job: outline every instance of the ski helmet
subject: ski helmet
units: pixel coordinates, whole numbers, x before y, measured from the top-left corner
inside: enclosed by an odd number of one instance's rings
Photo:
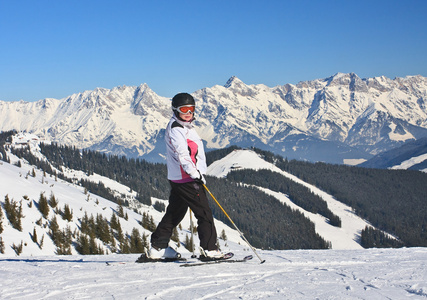
[[[195,101],[193,97],[190,94],[186,93],[179,93],[172,98],[172,106],[173,108],[177,108],[184,105],[195,105]]]
[[[195,107],[195,101],[193,97],[190,94],[186,93],[179,93],[172,98],[172,108],[175,115],[175,116],[179,118],[179,113],[177,110],[178,107],[186,105],[194,105]]]

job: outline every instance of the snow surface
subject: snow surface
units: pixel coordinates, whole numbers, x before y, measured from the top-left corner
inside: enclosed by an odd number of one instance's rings
[[[427,299],[427,248],[399,249],[343,250],[316,250],[262,251],[258,252],[267,261],[262,265],[255,259],[247,263],[208,265],[186,268],[180,267],[180,263],[159,263],[139,264],[133,263],[139,255],[80,256],[14,257],[6,258],[0,257],[0,271],[2,275],[0,283],[0,299],[7,299],[338,299]],[[248,255],[247,251],[235,251],[237,257]],[[107,266],[106,262],[124,262]]]

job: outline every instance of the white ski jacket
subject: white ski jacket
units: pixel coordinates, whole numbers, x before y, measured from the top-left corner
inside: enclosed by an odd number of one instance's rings
[[[207,167],[204,149],[202,141],[191,122],[185,122],[180,120],[174,115],[169,122],[166,128],[165,139],[166,143],[168,179],[177,182],[188,182],[200,177],[199,172],[203,175],[206,174]]]

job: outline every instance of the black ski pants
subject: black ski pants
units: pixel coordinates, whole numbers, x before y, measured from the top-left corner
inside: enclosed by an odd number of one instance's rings
[[[181,222],[189,208],[192,210],[198,222],[198,226],[197,228],[200,241],[200,246],[205,250],[217,250],[217,235],[213,217],[208,201],[205,190],[201,184],[196,182],[180,183],[175,183],[170,180],[171,188],[168,206],[166,212],[158,226],[151,236],[151,245],[157,248],[167,248],[174,228]]]

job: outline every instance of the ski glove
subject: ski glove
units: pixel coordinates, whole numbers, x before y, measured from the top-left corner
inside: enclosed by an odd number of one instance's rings
[[[201,184],[206,184],[206,181],[204,177],[200,172],[200,171],[196,170],[198,171],[193,173],[189,176],[197,182]]]

